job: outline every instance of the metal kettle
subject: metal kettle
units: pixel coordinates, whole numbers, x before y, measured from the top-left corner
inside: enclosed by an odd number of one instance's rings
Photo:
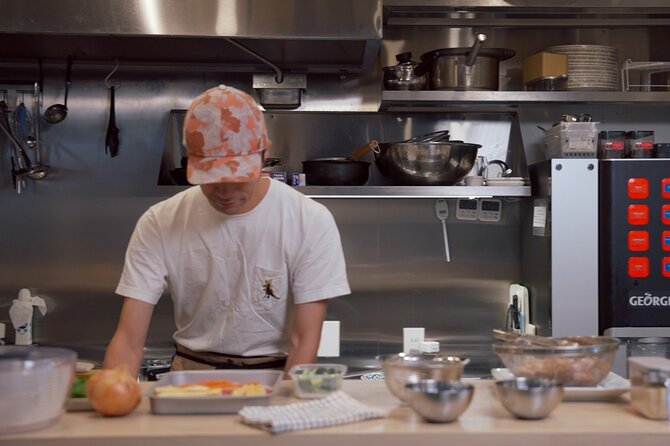
[[[425,74],[417,74],[414,69],[419,64],[411,60],[412,52],[407,52],[396,55],[397,65],[385,67],[383,69],[383,78],[384,88],[388,90],[425,90],[427,81]]]

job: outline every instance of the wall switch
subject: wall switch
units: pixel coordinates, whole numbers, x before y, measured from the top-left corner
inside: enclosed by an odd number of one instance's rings
[[[425,329],[422,327],[404,327],[403,330],[403,353],[408,354],[413,350],[419,352],[421,344],[424,340],[425,334]]]
[[[340,321],[323,321],[320,342],[317,353],[318,357],[340,357]]]

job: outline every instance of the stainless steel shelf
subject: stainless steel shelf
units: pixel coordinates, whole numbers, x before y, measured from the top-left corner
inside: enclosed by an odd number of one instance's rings
[[[505,0],[383,0],[383,22],[385,27],[400,26],[482,27],[501,28],[509,27],[522,28],[613,28],[646,28],[656,26],[668,26],[670,22],[668,15],[669,9],[666,0],[564,0],[559,3],[542,1],[512,2]]]
[[[299,186],[295,189],[312,198],[467,198],[490,197],[522,197],[531,195],[531,186]]]
[[[480,110],[491,110],[512,109],[524,104],[562,103],[597,104],[608,104],[641,103],[647,105],[670,105],[670,92],[636,92],[608,91],[604,92],[594,91],[563,91],[557,92],[535,91],[436,91],[432,90],[414,91],[383,90],[380,110],[385,111],[397,109],[464,109],[476,108]]]

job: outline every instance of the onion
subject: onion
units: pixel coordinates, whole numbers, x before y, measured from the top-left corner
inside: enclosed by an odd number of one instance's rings
[[[107,369],[101,370],[93,374],[88,380],[86,389],[88,398],[93,408],[99,413],[106,416],[120,416],[125,415],[133,411],[140,403],[142,394],[140,385],[136,380],[129,372],[127,366],[122,365],[112,369]]]

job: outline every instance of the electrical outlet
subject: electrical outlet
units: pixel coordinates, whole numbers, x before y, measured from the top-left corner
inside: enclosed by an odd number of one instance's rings
[[[409,354],[413,350],[419,351],[421,343],[424,341],[425,333],[425,329],[422,327],[404,327],[403,330],[403,353]]]
[[[318,357],[340,357],[340,321],[323,321],[320,342],[317,353]]]

